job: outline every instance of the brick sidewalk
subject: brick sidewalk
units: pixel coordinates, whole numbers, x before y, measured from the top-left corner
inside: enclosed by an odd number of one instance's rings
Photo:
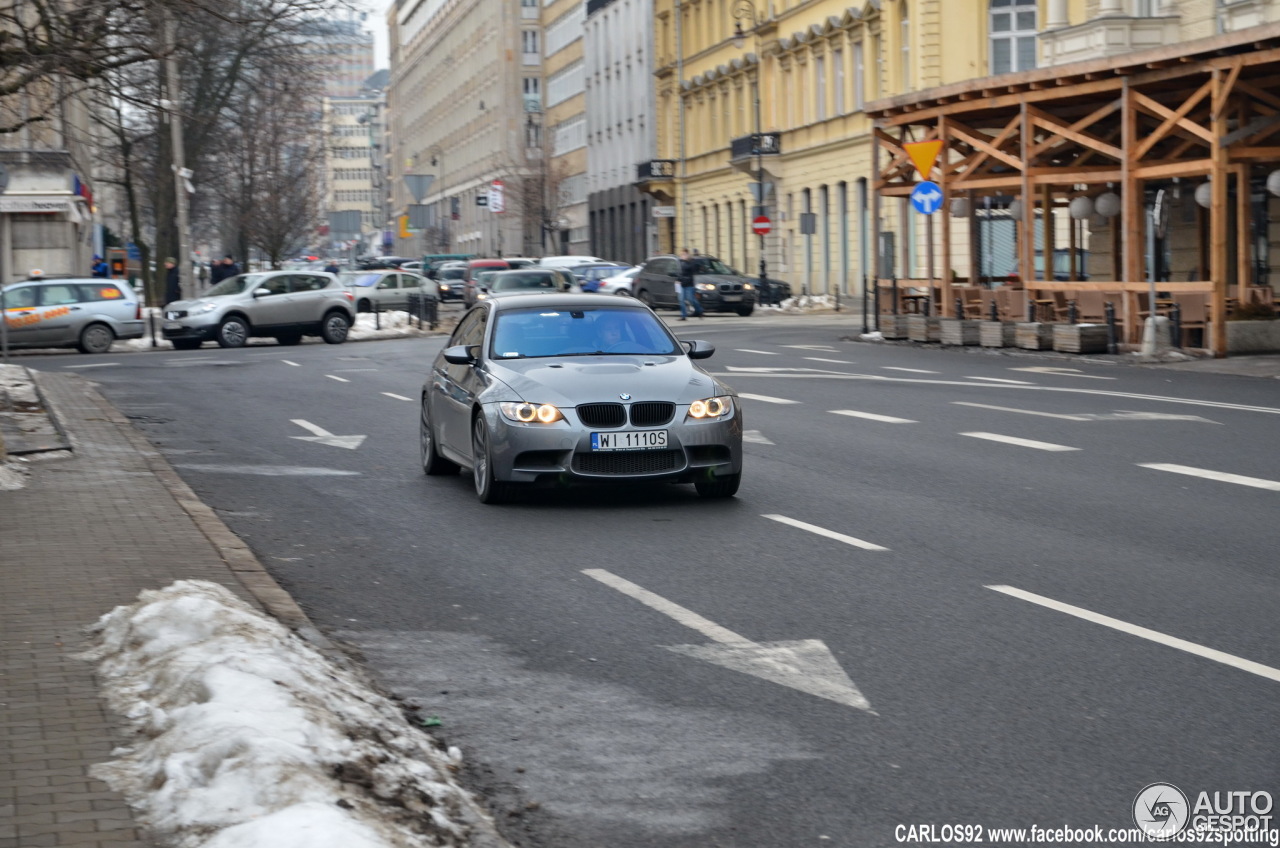
[[[84,646],[83,629],[115,606],[132,602],[142,589],[160,588],[180,579],[202,579],[222,584],[261,608],[255,596],[289,625],[306,627],[305,616],[259,567],[242,543],[196,498],[146,440],[86,380],[78,376],[32,372],[46,404],[72,442],[73,451],[46,455],[29,465],[31,476],[24,488],[0,492],[0,686],[0,848],[43,848],[47,846],[148,846],[123,798],[86,773],[90,766],[110,759],[111,750],[129,741],[98,697],[91,664],[74,657]]]

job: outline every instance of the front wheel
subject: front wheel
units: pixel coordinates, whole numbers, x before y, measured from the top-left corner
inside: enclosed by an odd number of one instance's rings
[[[651,309],[655,308],[654,305],[654,299],[651,293],[646,289],[641,289],[636,296],[644,304]]]
[[[425,396],[421,399],[420,424],[420,456],[423,472],[430,476],[438,476],[456,474],[459,470],[459,466],[455,463],[440,456],[436,449],[434,435],[430,422],[429,412],[427,400]]]
[[[741,476],[740,472],[736,474],[715,477],[704,480],[697,480],[694,484],[698,495],[704,498],[726,498],[733,497],[739,489]]]
[[[485,504],[500,504],[509,500],[513,492],[513,484],[495,481],[490,452],[490,440],[487,426],[482,415],[476,415],[473,424],[472,445],[474,486],[478,500]]]
[[[90,354],[99,354],[108,352],[115,338],[113,331],[106,324],[94,323],[85,328],[81,333],[76,347],[81,353]]]
[[[245,345],[250,334],[250,328],[244,319],[238,316],[232,316],[223,320],[218,329],[216,339],[219,346],[223,348],[239,348]]]
[[[332,311],[324,317],[321,330],[321,337],[325,343],[334,345],[343,343],[347,338],[350,326],[350,322],[347,316],[337,311]]]
[[[754,312],[754,305],[745,305],[737,308],[737,314],[743,317],[748,317]]]

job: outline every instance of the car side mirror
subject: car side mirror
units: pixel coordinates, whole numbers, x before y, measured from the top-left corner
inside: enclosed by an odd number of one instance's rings
[[[687,354],[690,359],[705,359],[711,357],[715,351],[714,345],[708,342],[701,340],[681,340],[681,344],[686,348]]]
[[[476,357],[472,355],[471,351],[475,349],[478,354],[478,346],[473,346],[457,345],[445,349],[443,353],[445,360],[452,364],[465,365],[472,364],[476,361]]]
[[[257,298],[265,296],[269,296],[271,293],[268,289],[262,288],[258,288],[252,292],[252,297]]]

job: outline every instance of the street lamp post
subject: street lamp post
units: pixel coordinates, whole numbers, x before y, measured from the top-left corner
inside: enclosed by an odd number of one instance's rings
[[[430,162],[433,168],[438,168],[437,178],[439,182],[440,199],[439,203],[440,209],[440,218],[444,244],[442,253],[451,253],[449,230],[449,221],[452,215],[451,201],[444,195],[444,151],[439,145],[432,145],[430,150],[431,156]]]
[[[762,132],[760,91],[762,66],[758,27],[763,21],[758,15],[752,0],[735,0],[731,10],[735,20],[733,41],[738,50],[744,46],[746,35],[741,22],[748,20],[756,43],[756,78],[753,91],[754,99],[754,132],[752,145],[755,156],[757,193],[756,217],[765,214],[767,193],[764,178],[761,137]],[[769,283],[767,277],[766,249],[765,245],[766,233],[762,231],[759,235],[759,283],[762,299],[770,295]]]

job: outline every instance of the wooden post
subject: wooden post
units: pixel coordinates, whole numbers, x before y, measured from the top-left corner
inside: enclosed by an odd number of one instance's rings
[[[1080,276],[1079,272],[1077,255],[1078,253],[1078,222],[1068,214],[1069,240],[1069,280],[1073,281],[1078,281]]]
[[[1052,186],[1044,185],[1042,191],[1042,218],[1044,230],[1044,272],[1046,281],[1055,281],[1054,261],[1055,245],[1055,219]]]
[[[1211,149],[1212,165],[1211,178],[1212,200],[1210,210],[1210,280],[1213,284],[1211,309],[1212,317],[1211,350],[1216,357],[1225,357],[1227,353],[1225,322],[1226,302],[1228,221],[1227,150],[1222,141],[1228,131],[1225,104],[1226,94],[1222,71],[1215,68],[1212,72],[1213,83],[1211,133],[1213,137]]]
[[[1020,157],[1022,169],[1021,180],[1021,195],[1022,207],[1020,267],[1019,273],[1027,290],[1027,295],[1029,302],[1033,297],[1031,286],[1035,279],[1034,264],[1034,220],[1035,200],[1031,188],[1029,169],[1031,165],[1029,153],[1032,143],[1032,126],[1026,102],[1020,104],[1021,119],[1020,142]]]
[[[1251,231],[1251,204],[1249,180],[1250,167],[1249,163],[1240,163],[1235,168],[1237,187],[1237,209],[1236,214],[1237,244],[1236,270],[1238,303],[1242,306],[1248,302],[1248,289],[1253,268],[1251,258],[1252,248]]]
[[[879,136],[876,131],[878,123],[873,122],[871,134],[872,144],[872,181],[870,186],[872,207],[871,214],[871,239],[870,248],[873,254],[871,266],[873,270],[869,295],[870,307],[875,311],[874,328],[877,332],[880,328],[880,310],[878,302],[879,280],[882,275],[880,237],[881,199],[880,149]]]
[[[951,232],[950,221],[950,199],[948,189],[949,142],[945,117],[940,117],[938,123],[939,137],[943,142],[939,157],[938,167],[939,175],[938,182],[943,195],[943,202],[941,210],[941,243],[942,302],[938,311],[939,316],[948,314],[948,310],[954,309],[954,299],[952,295]],[[964,318],[963,314],[957,314],[955,318]]]
[[[1143,269],[1146,223],[1139,180],[1135,177],[1135,157],[1137,142],[1137,113],[1133,103],[1129,77],[1122,80],[1122,186],[1121,190],[1122,210],[1119,220],[1123,258],[1122,282],[1131,283],[1141,282],[1144,278]],[[1138,298],[1135,292],[1127,292],[1126,341],[1136,341],[1141,317],[1136,306]],[[1154,316],[1154,302],[1148,305],[1149,313]]]

